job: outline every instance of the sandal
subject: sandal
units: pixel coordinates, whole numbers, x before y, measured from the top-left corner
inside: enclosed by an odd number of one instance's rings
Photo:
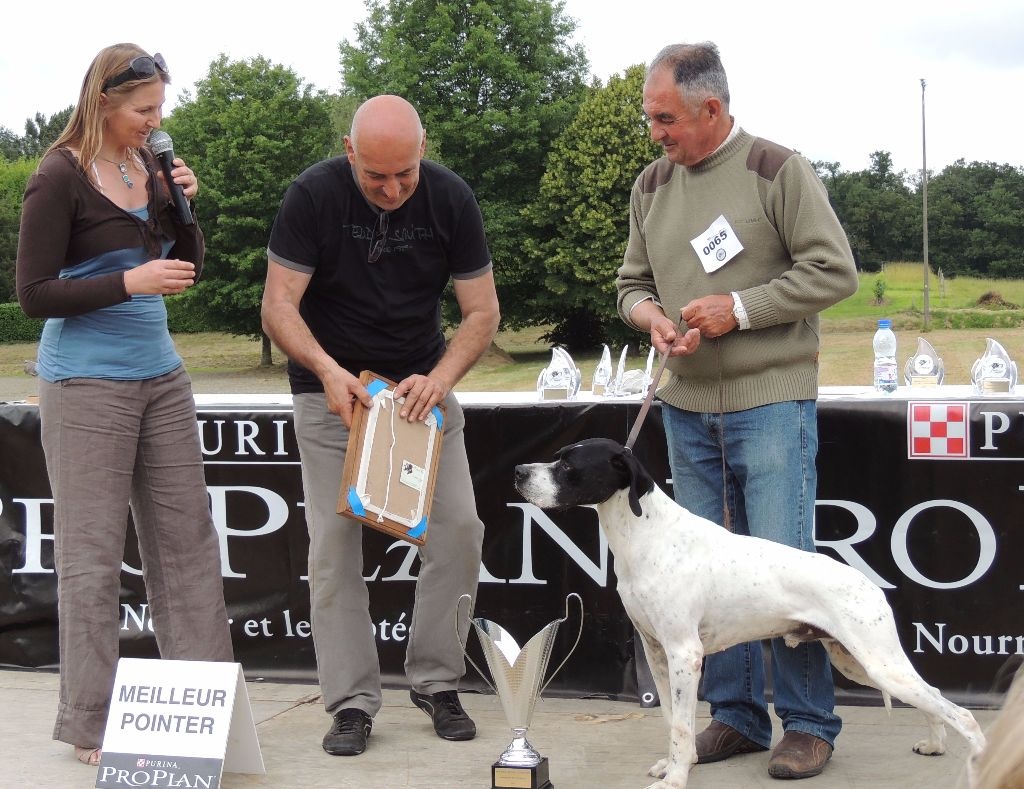
[[[94,748],[74,746],[75,757],[80,762],[89,766],[99,766],[102,754],[101,748],[98,747]]]

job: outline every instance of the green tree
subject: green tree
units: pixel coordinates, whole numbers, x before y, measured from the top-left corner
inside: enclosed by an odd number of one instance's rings
[[[830,199],[843,226],[860,265],[869,270],[876,270],[886,261],[919,259],[921,255],[921,211],[918,198],[907,184],[908,177],[905,171],[894,171],[890,153],[876,150],[870,157],[872,166],[865,170],[853,173],[840,171],[837,163],[816,162],[815,166],[829,193]]]
[[[356,42],[343,41],[339,50],[345,94],[363,100],[379,93],[400,94],[418,107],[427,130],[430,154],[462,176],[476,192],[484,216],[506,326],[514,328],[525,323],[521,308],[538,284],[528,279],[521,260],[520,210],[536,196],[550,144],[573,118],[584,93],[587,62],[582,46],[569,43],[577,22],[564,14],[564,2],[547,0],[495,0],[473,3],[456,0],[367,0],[368,18],[356,26]]]
[[[592,348],[603,342],[636,342],[638,335],[621,321],[616,311],[615,277],[623,258],[629,232],[628,219],[630,191],[642,168],[661,156],[661,148],[652,141],[640,106],[646,68],[638,64],[609,79],[607,86],[594,85],[575,118],[554,144],[538,195],[524,213],[529,230],[524,245],[527,261],[541,287],[535,288],[529,303],[533,323],[554,323],[546,338],[571,350]]]
[[[65,128],[74,109],[74,105],[70,105],[48,118],[41,113],[36,113],[34,117],[26,120],[25,125],[25,134],[21,142],[21,155],[28,157],[37,157],[42,155],[57,138]]]
[[[4,126],[0,126],[0,160],[7,161],[13,161],[21,157],[21,150],[22,140],[13,131]]]
[[[352,119],[359,103],[355,98],[348,96],[330,96],[330,113],[333,131],[333,138],[330,153],[333,156],[345,154],[344,137],[350,133]]]
[[[21,158],[14,161],[0,160],[0,302],[16,302],[15,281],[15,268],[21,210],[24,192],[27,181],[38,165],[38,159]]]
[[[25,135],[20,137],[7,127],[0,126],[0,160],[13,161],[22,158],[33,158],[41,156],[57,138],[65,127],[74,109],[74,104],[48,118],[40,112],[25,121]]]
[[[973,162],[968,164],[962,159],[948,166],[929,182],[929,241],[930,259],[934,266],[949,274],[1004,278],[1024,278],[1024,169],[1006,164]]]
[[[263,339],[261,364],[271,364],[271,344],[262,331],[259,311],[266,271],[266,245],[278,205],[288,185],[302,170],[329,154],[333,136],[330,101],[326,94],[305,83],[291,70],[260,57],[231,63],[223,54],[212,63],[206,77],[197,83],[195,99],[187,92],[164,126],[174,139],[175,151],[199,174],[201,189],[195,204],[208,244],[203,279],[185,294],[186,307],[202,316],[203,323],[211,328]]]

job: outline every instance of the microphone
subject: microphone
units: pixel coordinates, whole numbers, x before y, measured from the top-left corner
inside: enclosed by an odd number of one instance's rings
[[[151,150],[159,161],[180,222],[186,225],[194,225],[194,220],[181,186],[174,182],[171,173],[173,166],[174,153],[172,140],[169,134],[161,130],[155,129],[150,133],[148,140]]]

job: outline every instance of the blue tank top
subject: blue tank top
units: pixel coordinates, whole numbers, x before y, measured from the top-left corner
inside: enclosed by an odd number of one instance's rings
[[[81,377],[126,380],[148,379],[171,372],[183,363],[168,332],[166,307],[162,295],[135,295],[127,301],[78,316],[46,319],[38,350],[38,375],[49,382]],[[150,258],[143,247],[108,252],[61,270],[60,279],[86,278],[129,270],[147,262]],[[149,211],[144,207],[131,213],[146,221]],[[160,256],[168,255],[173,242],[164,240]]]

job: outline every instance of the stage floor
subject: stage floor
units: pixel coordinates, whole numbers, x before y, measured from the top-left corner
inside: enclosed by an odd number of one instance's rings
[[[359,757],[331,757],[323,752],[319,743],[330,722],[320,703],[318,686],[249,681],[247,687],[267,774],[260,776],[224,774],[223,789],[258,786],[279,789],[355,788],[394,789],[484,789],[490,785],[490,766],[511,739],[498,701],[491,695],[463,694],[464,705],[478,725],[478,737],[471,742],[445,742],[435,736],[426,715],[412,706],[406,691],[385,691],[385,705],[377,717],[367,751]],[[539,701],[528,739],[550,760],[551,781],[557,789],[639,789],[652,783],[645,773],[667,748],[667,731],[659,709],[644,709],[633,703],[602,700],[549,699]],[[814,789],[872,789],[931,787],[949,789],[960,786],[967,746],[956,734],[949,731],[949,752],[943,757],[916,756],[910,748],[924,733],[924,718],[914,709],[896,708],[890,719],[882,707],[840,707],[844,725],[834,757],[822,775],[814,779]],[[0,787],[46,786],[89,789],[94,786],[96,770],[75,762],[70,746],[50,740],[57,697],[57,674],[31,671],[0,671],[0,731],[0,739],[5,745]],[[689,789],[728,789],[781,786],[767,775],[768,752],[693,768]],[[996,714],[992,711],[975,711],[979,723],[986,729]],[[708,707],[702,703],[698,710],[698,730],[708,722]],[[776,720],[776,741],[782,735]]]

